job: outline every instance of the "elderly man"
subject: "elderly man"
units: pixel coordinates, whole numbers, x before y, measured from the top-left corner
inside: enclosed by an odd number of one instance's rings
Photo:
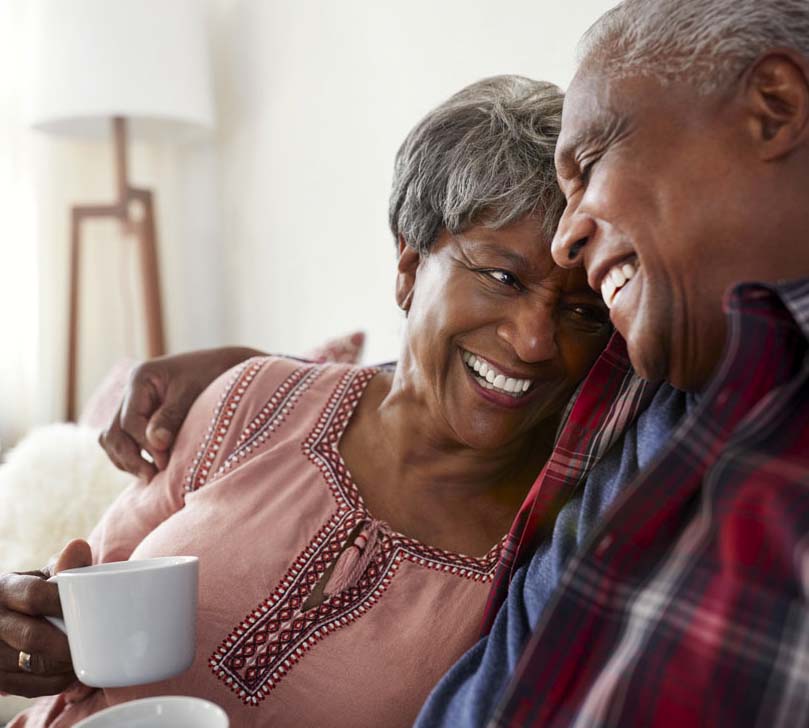
[[[584,38],[579,69],[566,98],[556,158],[559,181],[568,203],[552,247],[558,265],[586,267],[590,285],[602,294],[636,371],[647,380],[661,380],[695,395],[693,405],[650,464],[624,488],[610,512],[569,565],[525,652],[491,724],[499,726],[809,726],[809,190],[809,4],[804,0],[628,0],[601,18]],[[607,387],[600,395],[622,397]]]
[[[583,39],[579,69],[566,98],[556,158],[559,181],[568,203],[552,247],[559,266],[585,266],[591,286],[602,294],[621,339],[615,339],[582,388],[551,464],[539,479],[511,534],[517,548],[509,591],[491,632],[445,677],[422,712],[419,727],[483,725],[496,704],[489,726],[809,726],[809,238],[809,4],[804,0],[627,0],[600,19]],[[550,543],[538,518],[559,483],[589,470],[583,485],[584,499],[614,500],[610,512],[588,533],[577,531],[578,550],[557,582],[548,563],[548,545],[562,542],[558,523]],[[625,350],[636,372],[659,387],[628,388]],[[623,433],[618,436],[609,414],[624,410]],[[617,440],[594,468],[608,434]],[[679,389],[685,416],[674,424]],[[495,608],[505,595],[502,582],[491,603]]]

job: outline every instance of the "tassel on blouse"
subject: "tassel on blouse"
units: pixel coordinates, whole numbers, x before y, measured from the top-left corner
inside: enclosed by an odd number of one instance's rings
[[[344,590],[359,581],[374,555],[374,550],[377,543],[382,521],[372,519],[365,522],[351,545],[346,548],[338,558],[333,571],[324,589],[324,596],[330,596]]]

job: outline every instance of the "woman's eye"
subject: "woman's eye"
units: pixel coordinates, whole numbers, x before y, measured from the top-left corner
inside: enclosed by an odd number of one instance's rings
[[[487,269],[480,272],[501,284],[520,290],[522,289],[522,285],[518,278],[511,273],[507,271],[499,269]]]
[[[594,305],[578,304],[571,304],[565,307],[565,312],[567,316],[577,323],[591,329],[596,330],[606,326],[610,324],[609,311],[604,307]]]

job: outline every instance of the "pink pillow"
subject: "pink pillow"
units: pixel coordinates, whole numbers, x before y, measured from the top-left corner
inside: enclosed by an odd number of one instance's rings
[[[130,371],[138,363],[137,359],[120,359],[109,371],[101,383],[96,387],[83,407],[79,419],[79,424],[96,429],[102,429],[108,426],[120,403],[129,380]]]
[[[328,361],[354,364],[359,362],[363,350],[365,335],[361,330],[353,333],[327,340],[326,342],[304,354],[305,358],[318,362],[324,362]]]

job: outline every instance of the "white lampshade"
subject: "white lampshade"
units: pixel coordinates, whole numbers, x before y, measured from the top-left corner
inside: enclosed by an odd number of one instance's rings
[[[30,125],[47,132],[86,136],[106,135],[110,133],[109,119],[114,116],[126,117],[133,136],[166,137],[185,135],[192,128],[212,128],[215,121],[203,0],[35,0],[31,20],[32,79],[29,112]]]

